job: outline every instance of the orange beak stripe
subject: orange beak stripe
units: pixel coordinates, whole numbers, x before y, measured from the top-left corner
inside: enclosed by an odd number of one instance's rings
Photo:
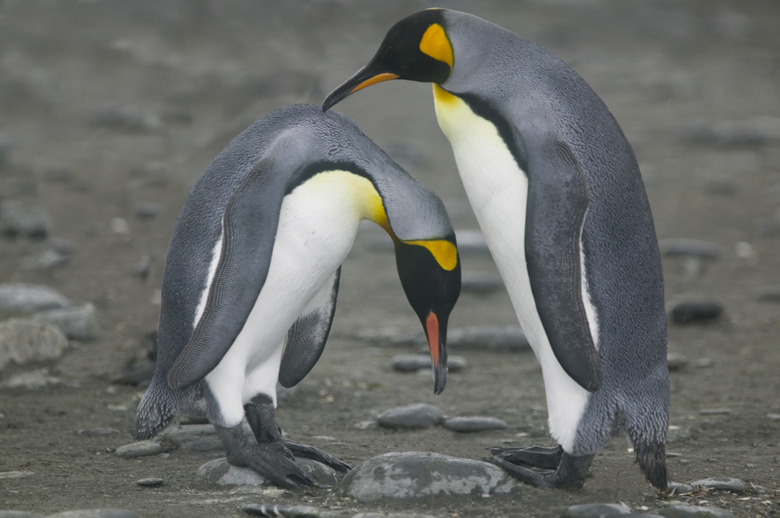
[[[396,79],[400,78],[398,75],[390,73],[381,73],[364,81],[352,89],[349,94],[351,94],[362,89],[373,85],[378,83]]]
[[[437,316],[431,311],[426,318],[426,328],[432,363],[435,366],[439,364],[439,325]]]

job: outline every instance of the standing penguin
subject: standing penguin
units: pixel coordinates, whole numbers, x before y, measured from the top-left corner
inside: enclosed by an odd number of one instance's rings
[[[433,363],[435,394],[444,390],[447,374],[446,335],[448,318],[460,292],[460,267],[454,233],[440,198],[414,180],[344,115],[324,112],[316,105],[291,105],[261,118],[235,138],[215,159],[193,187],[179,215],[169,247],[163,280],[156,363],[153,379],[138,408],[134,437],[141,440],[156,435],[174,416],[194,408],[203,397],[207,414],[225,448],[229,464],[250,468],[283,487],[295,488],[315,482],[293,462],[295,455],[313,458],[344,472],[349,466],[325,453],[283,438],[274,414],[277,381],[287,388],[295,385],[311,370],[323,351],[334,313],[341,265],[352,246],[361,220],[370,219],[385,229],[394,241],[398,272],[407,298],[423,324]],[[258,442],[248,442],[240,425],[245,416]]]
[[[355,91],[376,83],[397,78],[432,83],[438,123],[451,143],[464,188],[507,288],[518,319],[542,367],[551,433],[559,445],[553,448],[491,448],[492,461],[518,478],[537,487],[581,488],[594,456],[617,430],[628,434],[645,477],[657,488],[666,490],[665,441],[668,423],[669,385],[666,352],[667,339],[661,263],[650,209],[633,150],[607,107],[579,75],[551,53],[505,29],[474,16],[450,10],[430,9],[413,14],[392,26],[371,62],[329,95],[322,106],[326,110]]]

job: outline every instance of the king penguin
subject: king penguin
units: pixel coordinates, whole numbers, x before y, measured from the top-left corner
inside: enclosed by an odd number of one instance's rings
[[[326,110],[354,92],[385,80],[402,79],[432,83],[438,124],[449,139],[465,190],[509,294],[513,308],[542,368],[551,436],[559,443],[555,447],[491,448],[493,462],[521,480],[538,487],[581,488],[594,457],[616,431],[627,433],[645,477],[659,490],[667,490],[665,446],[669,407],[669,383],[666,359],[667,335],[661,262],[650,208],[633,150],[607,107],[579,75],[547,50],[503,28],[472,15],[444,9],[428,9],[411,15],[392,26],[371,61],[327,97],[322,108]]]
[[[240,134],[216,157],[192,188],[181,209],[169,246],[163,278],[154,376],[138,407],[134,438],[145,439],[154,436],[176,415],[205,405],[207,418],[214,426],[232,465],[250,468],[284,488],[299,488],[315,482],[293,462],[295,455],[316,459],[344,472],[350,466],[319,450],[284,438],[275,417],[277,382],[286,387],[294,386],[310,371],[322,353],[334,315],[341,265],[353,245],[360,221],[367,219],[380,225],[393,238],[398,273],[408,300],[423,325],[432,358],[435,394],[443,391],[447,376],[446,334],[448,318],[460,292],[460,263],[453,229],[441,200],[402,169],[343,114],[324,113],[317,105],[293,105],[269,113]],[[245,416],[257,442],[246,439],[240,424]]]

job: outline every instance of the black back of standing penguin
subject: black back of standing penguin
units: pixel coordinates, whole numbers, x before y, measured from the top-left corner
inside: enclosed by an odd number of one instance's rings
[[[440,126],[450,141],[467,195],[509,292],[516,313],[542,367],[551,433],[559,445],[551,448],[492,448],[492,461],[519,478],[538,487],[581,487],[594,456],[616,431],[625,432],[633,444],[642,472],[655,487],[666,490],[665,440],[668,423],[669,385],[666,357],[667,336],[661,264],[651,212],[633,150],[607,107],[578,74],[547,50],[503,28],[467,13],[431,8],[411,15],[392,26],[372,60],[327,97],[322,108],[327,109],[351,94],[373,84],[398,78],[433,83],[435,106]]]
[[[249,467],[283,487],[295,488],[315,482],[293,462],[295,456],[314,458],[344,472],[349,466],[321,451],[282,437],[275,415],[277,381],[287,387],[297,384],[313,367],[322,353],[334,315],[341,265],[352,246],[360,221],[367,218],[383,227],[393,239],[399,276],[409,301],[422,323],[432,353],[435,393],[443,391],[447,375],[446,334],[448,318],[460,291],[460,265],[453,230],[441,200],[411,177],[343,115],[324,113],[315,105],[293,105],[264,116],[236,137],[215,159],[193,187],[179,215],[169,247],[163,281],[155,374],[139,406],[134,435],[139,440],[156,435],[175,415],[192,410],[204,399],[207,415],[223,443],[230,464]],[[257,441],[248,440],[240,427],[246,417]]]

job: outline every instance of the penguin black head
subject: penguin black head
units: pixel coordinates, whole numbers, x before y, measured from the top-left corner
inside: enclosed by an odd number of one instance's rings
[[[425,331],[431,356],[434,378],[434,393],[439,394],[443,391],[447,380],[447,365],[446,334],[449,315],[459,296],[461,281],[461,270],[454,235],[443,239],[420,241],[396,241],[396,263],[401,282],[409,302],[418,316]]]
[[[325,111],[356,91],[380,82],[395,79],[403,79],[421,82],[444,83],[449,76],[454,63],[451,43],[447,35],[443,9],[427,9],[413,14],[396,23],[388,32],[374,57],[368,64],[328,95],[323,104],[323,110]]]

